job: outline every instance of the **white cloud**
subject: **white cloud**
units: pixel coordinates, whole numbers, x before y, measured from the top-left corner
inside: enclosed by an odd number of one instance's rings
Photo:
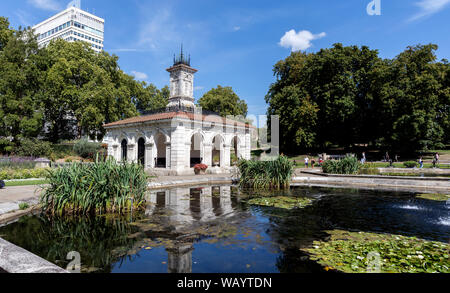
[[[450,5],[450,0],[422,0],[419,2],[417,2],[414,4],[420,8],[420,12],[415,15],[408,20],[410,21],[414,21],[420,19],[424,17],[427,17],[440,11],[445,8],[449,3]]]
[[[202,90],[205,88],[202,86],[195,86],[194,89],[194,91]]]
[[[54,0],[28,0],[29,3],[38,8],[45,10],[56,11],[61,10],[61,5]]]
[[[234,26],[233,29],[234,31],[238,31],[242,28],[239,26]]]
[[[284,36],[280,39],[279,45],[286,48],[291,48],[292,51],[306,50],[312,46],[311,41],[322,38],[326,36],[325,32],[318,34],[313,34],[307,30],[299,31],[298,33],[293,29],[287,32],[286,32]]]
[[[144,73],[135,71],[131,71],[131,73],[135,78],[139,80],[144,81],[148,79],[148,75]]]

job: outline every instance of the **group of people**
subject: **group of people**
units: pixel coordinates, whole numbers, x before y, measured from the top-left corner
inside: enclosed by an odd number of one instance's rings
[[[305,164],[305,168],[309,168],[310,163],[311,164],[311,168],[314,168],[316,164],[316,162],[315,158],[310,159],[307,155],[304,159]],[[322,166],[323,160],[323,159],[320,155],[319,157],[319,161],[318,159],[319,167]]]
[[[439,154],[437,153],[436,152],[433,158],[433,161],[432,162],[433,168],[437,168],[436,167],[439,163]],[[420,157],[419,162],[420,168],[423,168],[424,166],[424,162],[423,157]]]
[[[316,160],[314,158],[310,159],[307,155],[304,159],[305,168],[309,168],[310,164],[312,169],[313,168],[314,168],[316,164]],[[391,167],[393,166],[393,162],[398,162],[399,160],[399,156],[397,155],[394,156],[394,159],[390,158],[388,152],[385,153],[384,160],[385,162],[389,162]],[[432,163],[434,168],[439,164],[439,154],[435,153]],[[361,156],[361,163],[364,164],[367,162],[366,154],[364,151]],[[419,160],[420,168],[424,168],[424,161],[422,156]],[[323,159],[320,155],[319,158],[319,167],[322,166],[323,160]]]

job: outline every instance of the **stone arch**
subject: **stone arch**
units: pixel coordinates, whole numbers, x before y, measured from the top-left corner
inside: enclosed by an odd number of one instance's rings
[[[156,138],[158,134],[160,134],[164,135],[167,143],[170,143],[171,138],[168,132],[165,130],[159,127],[158,126],[154,132],[154,137]],[[155,138],[155,142],[156,144],[156,140]]]
[[[190,166],[191,168],[195,166],[195,164],[198,164],[203,162],[204,150],[204,143],[205,139],[204,136],[201,131],[195,131],[189,136],[190,138],[189,144],[190,148],[190,153],[189,151],[190,157]]]
[[[145,148],[146,140],[144,135],[144,137],[140,136],[137,140],[137,160],[141,165],[145,166],[146,159],[145,156]]]
[[[156,150],[155,167],[156,168],[166,168],[167,164],[167,149],[166,149],[168,141],[168,136],[163,133],[159,131],[157,131],[154,137]]]
[[[120,161],[124,162],[127,161],[128,151],[128,139],[126,138],[120,138]]]
[[[241,140],[238,135],[232,135],[229,143],[230,149],[230,161],[231,165],[232,165],[236,164],[238,160],[242,157],[241,150]]]
[[[223,165],[223,161],[224,145],[225,141],[224,137],[220,134],[216,134],[212,139],[212,159],[211,161],[213,166],[217,166],[220,167]]]

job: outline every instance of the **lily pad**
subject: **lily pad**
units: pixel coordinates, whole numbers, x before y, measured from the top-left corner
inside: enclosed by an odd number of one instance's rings
[[[309,198],[300,197],[275,196],[277,197],[262,197],[254,198],[248,201],[248,204],[252,205],[256,205],[273,207],[285,209],[302,208],[311,205],[313,200]]]
[[[301,250],[307,252],[312,260],[316,261],[328,270],[334,270],[349,273],[365,273],[369,272],[390,273],[450,273],[450,262],[449,255],[450,245],[445,243],[425,240],[412,237],[388,234],[380,234],[364,232],[354,232],[335,230],[326,232],[331,235],[329,241],[314,241],[311,248],[302,248]]]

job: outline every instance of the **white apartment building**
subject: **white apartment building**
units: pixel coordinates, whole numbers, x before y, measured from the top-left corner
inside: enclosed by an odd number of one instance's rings
[[[51,40],[60,38],[70,42],[79,41],[84,41],[89,43],[94,51],[101,52],[104,46],[104,25],[105,21],[101,18],[82,10],[78,7],[72,6],[61,12],[36,25],[33,28],[37,37],[39,46],[45,46],[49,44]]]

